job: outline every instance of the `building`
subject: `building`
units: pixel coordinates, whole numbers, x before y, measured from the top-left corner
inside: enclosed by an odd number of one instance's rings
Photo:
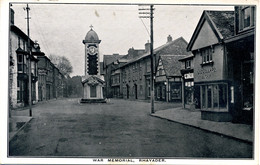
[[[144,100],[150,98],[150,74],[151,68],[150,47],[150,43],[145,43],[145,50],[139,50],[140,53],[132,58],[126,58],[127,56],[118,60],[120,66],[113,70],[114,75],[120,75],[119,78],[115,78],[113,86],[118,86],[116,92],[119,97],[127,99],[140,99]],[[181,37],[174,40],[173,41],[170,35],[167,38],[167,43],[155,49],[154,50],[154,70],[155,70],[160,56],[169,55],[189,55],[192,53],[187,52],[186,48],[188,43]],[[121,62],[120,64],[120,60],[122,60]]]
[[[116,66],[115,67],[114,62],[123,57],[125,55],[114,54],[112,55],[104,55],[103,58],[103,73],[105,80],[105,85],[104,96],[106,96],[106,98],[110,98],[113,97],[113,93],[114,93],[112,89],[112,80],[111,76],[112,70],[114,70]]]
[[[194,32],[188,46],[188,50],[192,51],[194,55],[194,87],[195,91],[194,96],[197,101],[198,99],[198,107],[201,111],[202,119],[212,120],[219,121],[230,121],[232,117],[229,110],[230,105],[229,98],[229,91],[228,93],[229,84],[227,72],[228,65],[227,64],[227,55],[224,40],[229,37],[233,35],[234,31],[234,11],[204,11]]]
[[[174,102],[181,102],[182,98],[182,84],[181,82],[182,76],[180,72],[181,67],[181,63],[179,60],[187,56],[185,55],[160,55],[156,71],[155,80],[155,100],[161,101]]]
[[[194,55],[190,55],[178,60],[182,63],[180,73],[181,71],[182,79],[182,90],[183,88],[182,97],[182,102],[183,108],[185,108],[193,110],[196,108],[197,103],[196,98],[194,101],[194,60],[193,62]]]
[[[198,102],[197,108],[201,110],[202,119],[218,121],[240,121],[244,117],[243,112],[248,112],[247,120],[249,120],[250,113],[253,109],[254,63],[254,54],[255,6],[241,6],[235,7],[235,11],[204,11],[189,43],[187,49],[193,52],[194,56],[193,60],[194,62],[194,97]]]
[[[240,122],[253,123],[254,104],[255,68],[255,37],[256,15],[256,6],[235,6],[235,17],[234,36],[230,37],[225,40],[226,45],[226,49],[228,56],[228,77],[230,81],[231,99],[230,101],[232,105],[230,110],[233,116],[235,121]]]
[[[33,42],[30,38],[29,40],[31,47],[32,55],[30,55],[30,51],[28,48],[28,36],[24,32],[14,25],[14,13],[13,9],[10,9],[10,23],[9,46],[9,62],[10,60],[9,67],[9,94],[10,108],[15,108],[27,106],[29,103],[29,91],[28,87],[29,81],[29,69],[31,69],[32,77],[31,76],[32,92],[31,94],[32,98],[32,103],[36,103],[38,100],[38,74],[37,65],[38,61],[37,56],[44,56],[44,53],[40,52],[40,48],[36,42]],[[31,62],[31,68],[28,67],[29,59]]]
[[[38,100],[40,101],[44,101],[52,99],[55,99],[68,96],[67,95],[67,81],[65,77],[59,70],[50,60],[48,57],[44,56],[42,57],[38,57],[38,73],[39,77],[38,84],[38,91],[39,95]]]

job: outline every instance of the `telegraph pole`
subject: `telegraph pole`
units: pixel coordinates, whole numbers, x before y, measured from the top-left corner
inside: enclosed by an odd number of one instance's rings
[[[150,38],[151,42],[150,49],[151,68],[150,81],[150,95],[151,109],[151,113],[154,113],[155,112],[154,107],[154,66],[153,62],[154,64],[153,55],[153,12],[154,10],[153,5],[150,5],[150,9],[148,8],[141,8],[138,10],[151,10],[148,12],[139,12],[139,14],[145,14],[141,16],[138,17],[141,18],[150,18]],[[142,4],[141,6],[143,6]]]
[[[29,13],[30,7],[29,9],[28,3],[26,7],[26,8],[23,9],[27,11],[27,18],[24,19],[27,19],[27,37],[28,35],[27,50],[29,55],[27,56],[29,56],[28,61],[28,84],[29,100],[28,99],[29,106],[29,115],[31,118],[32,114],[32,87],[31,78],[32,80],[31,73],[31,50],[30,39],[29,26],[29,22],[30,16],[29,18]]]

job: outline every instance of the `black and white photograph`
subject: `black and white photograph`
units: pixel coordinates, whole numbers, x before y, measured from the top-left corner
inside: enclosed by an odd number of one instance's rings
[[[243,1],[239,3],[217,4],[149,2],[141,3],[70,1],[2,1],[1,12],[9,14],[5,16],[6,23],[1,25],[1,47],[5,73],[1,78],[6,87],[1,91],[2,113],[3,129],[1,142],[5,146],[0,161],[6,164],[56,164],[174,164],[207,164],[228,164],[233,163],[258,164],[258,118],[256,92],[257,86],[256,71],[257,25],[258,1]]]

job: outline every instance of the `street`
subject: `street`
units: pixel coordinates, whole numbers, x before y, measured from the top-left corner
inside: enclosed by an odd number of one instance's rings
[[[59,156],[108,157],[124,157],[135,158],[139,157],[192,158],[252,158],[253,154],[253,145],[204,131],[199,129],[169,121],[150,116],[150,103],[141,101],[133,101],[118,99],[111,99],[109,103],[105,104],[80,104],[77,99],[61,99],[39,104],[33,108],[33,119],[9,142],[9,156],[38,156],[48,157]],[[175,106],[181,106],[181,104],[155,102],[155,110],[160,110],[174,107]]]

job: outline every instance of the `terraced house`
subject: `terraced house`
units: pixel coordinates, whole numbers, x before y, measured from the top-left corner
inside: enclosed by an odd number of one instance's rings
[[[66,78],[59,71],[50,61],[45,55],[44,53],[40,51],[40,47],[38,43],[33,41],[30,38],[29,40],[31,47],[31,56],[28,48],[28,37],[21,29],[14,25],[14,11],[10,8],[10,24],[9,47],[9,103],[11,109],[28,106],[29,102],[29,90],[28,86],[29,82],[29,68],[31,71],[31,78],[32,89],[31,93],[32,99],[32,103],[35,104],[39,101],[47,100],[53,98],[64,97],[66,93]],[[31,69],[28,64],[30,59],[31,65]]]
[[[150,43],[145,43],[145,49],[135,50],[136,51],[134,56],[128,56],[131,54],[130,52],[125,56],[115,61],[113,65],[117,65],[112,71],[112,75],[118,75],[114,77],[112,87],[117,85],[117,89],[115,97],[118,97],[128,99],[140,99],[144,100],[150,98],[150,75],[151,69],[150,48]],[[155,49],[154,50],[154,71],[158,63],[159,57],[165,55],[170,56],[189,55],[192,53],[187,52],[186,48],[188,43],[181,37],[174,40],[173,41],[170,35],[167,38],[167,43]],[[180,77],[177,78],[172,80],[181,83]],[[168,99],[168,101],[172,101],[175,99]],[[172,87],[171,89],[173,90],[176,88]],[[134,51],[134,50],[129,49],[129,51]],[[181,76],[179,72],[178,77]],[[180,63],[178,60],[175,62]],[[178,87],[179,90],[179,84]]]
[[[10,23],[9,46],[9,62],[10,60],[9,67],[9,102],[11,108],[23,107],[29,105],[29,94],[28,90],[29,74],[28,75],[29,69],[31,69],[32,77],[32,102],[35,103],[38,101],[38,74],[37,65],[38,61],[37,57],[33,55],[29,57],[29,51],[27,46],[28,42],[28,36],[19,28],[14,24],[14,12],[11,8],[10,14],[11,16]],[[32,46],[32,52],[37,53],[38,51],[38,55],[45,55],[39,52],[39,47],[34,47],[35,42],[30,39],[29,41]],[[31,62],[31,68],[27,67],[29,59]]]

